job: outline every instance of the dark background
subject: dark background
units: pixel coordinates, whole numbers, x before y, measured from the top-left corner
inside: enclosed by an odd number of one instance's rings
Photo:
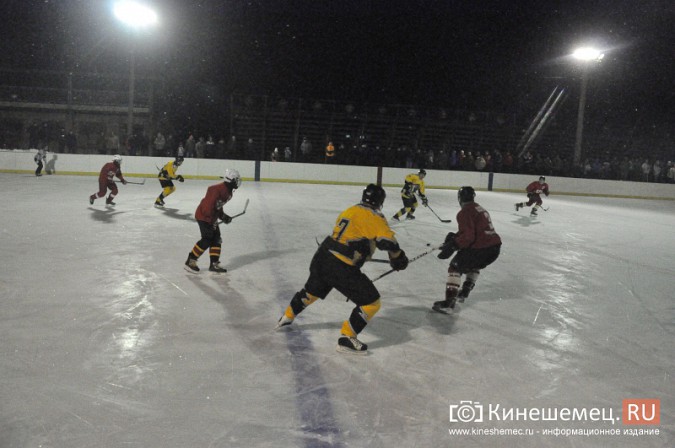
[[[161,24],[154,29],[134,35],[113,17],[111,0],[4,0],[0,7],[3,18],[1,46],[2,67],[128,74],[130,47],[135,46],[138,76],[157,77],[162,83],[160,107],[168,124],[223,129],[231,92],[376,103],[410,104],[497,111],[538,110],[555,85],[568,86],[574,99],[567,107],[575,107],[580,84],[578,64],[567,56],[578,46],[590,43],[606,51],[605,59],[592,70],[587,106],[617,126],[671,127],[674,121],[675,63],[675,2],[650,0],[578,1],[377,1],[355,0],[325,1],[220,1],[158,0],[145,2],[157,10]]]

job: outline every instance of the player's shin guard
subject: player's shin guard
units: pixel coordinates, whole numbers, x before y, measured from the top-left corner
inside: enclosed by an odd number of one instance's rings
[[[197,259],[204,253],[205,249],[200,246],[197,242],[190,253],[189,257],[195,259]]]
[[[213,263],[217,263],[220,259],[221,253],[221,246],[217,245],[219,246],[210,246],[209,251],[210,261],[213,265]]]
[[[173,187],[166,187],[164,188],[162,193],[160,196],[163,200],[166,196],[167,197],[172,194],[175,190],[176,189],[174,185]]]
[[[453,308],[458,295],[461,279],[461,273],[457,271],[456,272],[451,266],[448,270],[448,277],[446,281],[445,299],[449,307]]]
[[[284,314],[288,319],[293,319],[299,314],[308,306],[315,302],[320,297],[313,296],[305,291],[307,290],[303,289],[296,293],[292,299],[289,305],[286,309]]]
[[[379,310],[381,306],[381,302],[378,298],[376,301],[368,305],[358,306],[354,308],[348,320],[344,321],[342,326],[341,333],[343,335],[354,339],[365,327],[372,318]]]
[[[464,301],[469,295],[471,291],[474,287],[479,276],[480,272],[476,270],[477,271],[472,271],[466,274],[466,278],[462,285],[462,287],[457,297],[459,302],[463,303]]]

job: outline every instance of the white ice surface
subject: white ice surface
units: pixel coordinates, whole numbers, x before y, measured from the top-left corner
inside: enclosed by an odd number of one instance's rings
[[[565,197],[545,198],[550,210],[531,220],[527,210],[516,213],[512,207],[523,195],[479,192],[476,200],[488,210],[504,243],[501,257],[482,273],[474,292],[455,316],[444,316],[429,310],[433,301],[443,299],[447,262],[430,255],[375,283],[382,295],[382,309],[360,336],[371,348],[365,358],[335,352],[340,326],[353,307],[337,291],[308,308],[286,332],[271,331],[293,294],[304,285],[317,238],[329,233],[339,212],[359,201],[362,187],[245,182],[224,210],[234,215],[249,197],[248,213],[222,228],[224,275],[185,273],[183,263],[200,234],[192,214],[210,182],[186,180],[167,201],[164,211],[151,206],[161,187],[153,178],[144,185],[121,186],[116,208],[107,208],[101,198],[91,207],[86,198],[98,188],[94,177],[0,174],[0,447],[480,447],[666,447],[675,446],[675,202]],[[603,421],[487,421],[483,423],[450,423],[448,407],[464,399],[504,408],[612,409],[618,419],[624,398],[660,398],[660,436],[544,436],[538,432],[550,428],[612,429],[641,428]],[[397,236],[410,257],[427,250],[426,243],[439,244],[456,223],[444,224],[422,207],[415,221],[395,225]],[[456,191],[429,190],[430,203],[441,217],[456,218]],[[532,436],[449,435],[450,428],[531,428]],[[401,206],[397,188],[389,188],[384,213],[389,217]],[[363,269],[372,277],[388,269],[388,265],[371,263]],[[207,256],[201,257],[200,267],[208,268]]]

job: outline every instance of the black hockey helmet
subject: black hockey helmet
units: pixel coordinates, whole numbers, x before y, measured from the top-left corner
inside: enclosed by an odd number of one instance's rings
[[[183,163],[184,159],[184,157],[180,155],[176,157],[175,160],[174,164],[177,166],[179,166]]]
[[[472,186],[462,186],[458,191],[457,195],[459,204],[462,205],[463,203],[474,202],[475,197],[476,193]]]
[[[540,176],[539,178],[539,182],[543,182],[541,183],[545,182],[545,176]]]
[[[370,183],[363,191],[362,198],[361,202],[370,206],[375,209],[380,210],[383,204],[386,197],[386,193],[383,188],[375,184]]]
[[[426,175],[427,174],[425,169],[420,169],[418,175],[420,178],[424,178]]]

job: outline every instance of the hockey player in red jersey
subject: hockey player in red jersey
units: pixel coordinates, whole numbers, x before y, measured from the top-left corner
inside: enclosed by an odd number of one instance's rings
[[[437,258],[448,259],[457,251],[448,268],[448,277],[446,283],[445,300],[434,303],[433,307],[434,311],[445,312],[454,308],[457,300],[461,303],[466,299],[473,288],[482,269],[494,262],[499,257],[502,240],[493,227],[489,213],[475,201],[475,190],[469,186],[463,186],[458,192],[458,199],[461,209],[457,215],[458,233],[449,232]],[[461,275],[467,275],[460,291]]]
[[[205,196],[201,201],[195,213],[202,237],[193,247],[185,263],[185,269],[189,272],[196,273],[200,270],[197,264],[197,259],[209,248],[210,262],[209,271],[223,273],[228,271],[220,263],[221,248],[222,242],[220,230],[218,224],[218,218],[227,225],[232,221],[231,217],[224,213],[222,207],[232,198],[234,190],[241,186],[241,178],[238,170],[227,169],[224,178],[224,182],[213,185],[208,188]]]
[[[517,212],[521,207],[529,206],[535,205],[534,206],[531,211],[530,216],[537,216],[537,209],[542,206],[541,194],[549,195],[549,188],[544,176],[540,176],[538,181],[534,181],[527,186],[526,190],[528,198],[528,203],[521,202],[514,205]]]
[[[110,189],[110,194],[106,200],[106,205],[115,205],[113,200],[118,193],[118,189],[114,181],[114,177],[117,177],[123,184],[127,183],[121,171],[121,167],[122,159],[120,155],[113,155],[113,161],[106,164],[102,167],[99,177],[99,191],[91,195],[89,198],[90,205],[94,203],[95,199],[104,197],[108,189]]]

